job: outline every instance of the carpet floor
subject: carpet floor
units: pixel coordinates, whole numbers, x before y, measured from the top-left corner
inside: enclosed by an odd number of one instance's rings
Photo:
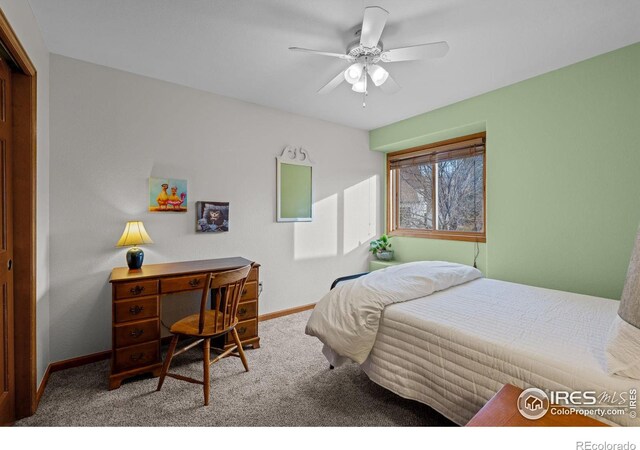
[[[139,377],[124,382],[121,388],[111,391],[107,389],[109,365],[106,361],[52,373],[36,414],[17,422],[16,426],[449,426],[453,424],[434,410],[420,403],[404,399],[370,381],[357,364],[351,364],[331,370],[321,351],[322,344],[316,339],[303,334],[309,311],[260,323],[261,348],[246,351],[251,371],[245,373],[239,358],[226,358],[212,366],[211,398],[209,407],[203,407],[202,386],[167,378],[161,391],[156,393],[157,378]],[[202,380],[201,350],[199,346],[173,359],[172,371]]]

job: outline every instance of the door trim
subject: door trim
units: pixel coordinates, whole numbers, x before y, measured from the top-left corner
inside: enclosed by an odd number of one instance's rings
[[[13,180],[14,206],[13,235],[14,247],[14,323],[15,399],[15,420],[34,414],[37,407],[36,310],[36,222],[37,168],[36,164],[37,100],[37,73],[35,67],[3,12],[0,8],[0,40],[21,71],[12,72],[13,118]]]

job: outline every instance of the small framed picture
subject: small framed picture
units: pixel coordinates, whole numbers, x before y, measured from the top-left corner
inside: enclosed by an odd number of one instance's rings
[[[166,178],[159,178],[149,177],[149,212],[187,212],[187,180],[182,180]]]
[[[196,203],[196,232],[208,233],[217,232],[225,232],[229,231],[229,202],[200,201]]]

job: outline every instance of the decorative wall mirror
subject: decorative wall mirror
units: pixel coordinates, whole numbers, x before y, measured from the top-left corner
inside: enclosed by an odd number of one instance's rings
[[[297,222],[312,221],[313,185],[312,163],[308,151],[302,148],[287,146],[282,152],[280,156],[276,157],[277,163],[277,222]]]

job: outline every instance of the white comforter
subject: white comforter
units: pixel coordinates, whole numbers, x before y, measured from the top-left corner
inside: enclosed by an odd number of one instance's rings
[[[429,405],[462,426],[507,382],[522,388],[535,387],[545,390],[596,391],[599,395],[605,392],[613,396],[626,395],[629,399],[631,389],[640,389],[640,381],[607,374],[604,368],[608,331],[617,318],[618,301],[483,278],[412,301],[389,306],[384,312],[374,346],[363,368],[371,380],[400,395]],[[634,410],[622,415],[607,415],[596,418],[618,424],[640,426]],[[599,402],[604,408],[607,402]]]
[[[480,278],[481,272],[471,267],[454,263],[435,261],[419,261],[390,267],[376,271],[347,283],[340,284],[318,302],[306,326],[306,334],[318,337],[322,342],[339,354],[361,364],[366,360],[374,344],[382,312],[386,306],[415,299]]]

